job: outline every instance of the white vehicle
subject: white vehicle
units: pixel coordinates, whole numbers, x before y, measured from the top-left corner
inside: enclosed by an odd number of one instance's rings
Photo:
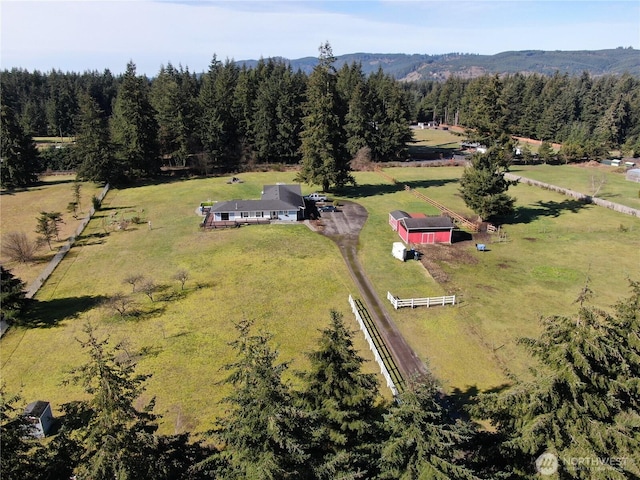
[[[328,200],[326,196],[325,195],[315,192],[308,195],[306,197],[307,199],[312,200],[316,202],[325,202]]]

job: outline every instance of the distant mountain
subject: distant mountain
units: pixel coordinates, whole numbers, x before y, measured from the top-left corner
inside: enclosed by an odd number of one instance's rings
[[[573,76],[588,72],[591,76],[618,75],[627,72],[636,77],[640,77],[640,51],[630,47],[613,49],[589,51],[541,51],[537,50],[517,51],[508,51],[493,55],[487,55],[452,53],[439,55],[356,53],[337,56],[336,69],[345,64],[360,63],[365,74],[376,72],[380,67],[386,73],[399,80],[407,81],[430,80],[443,80],[453,75],[464,78],[472,78],[489,74],[536,73],[547,75],[552,75],[556,72]],[[301,70],[309,74],[317,63],[317,58],[312,57],[290,60],[278,57],[278,59],[290,64],[295,71]],[[236,62],[253,68],[257,63],[255,59]]]

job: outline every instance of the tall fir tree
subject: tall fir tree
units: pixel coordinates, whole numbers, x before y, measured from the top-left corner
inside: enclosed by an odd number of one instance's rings
[[[508,180],[503,176],[508,169],[501,155],[505,150],[501,147],[492,147],[486,154],[477,153],[472,157],[470,165],[466,167],[460,180],[460,191],[465,204],[481,217],[482,221],[491,220],[511,214],[514,210],[515,199],[506,194],[508,187],[518,182]]]
[[[98,182],[118,181],[123,176],[122,164],[117,162],[113,154],[108,125],[103,113],[95,99],[87,93],[79,95],[80,113],[78,131],[76,138],[75,153],[79,161],[79,165],[77,173],[78,178],[84,180]]]
[[[407,389],[399,395],[397,400],[385,416],[384,426],[387,436],[381,446],[379,479],[406,480],[473,480],[477,478],[470,469],[463,464],[465,443],[471,438],[472,428],[470,424],[462,420],[453,420],[442,406],[440,398],[441,393],[432,379],[423,378],[410,381]]]
[[[136,74],[136,67],[133,62],[129,62],[116,98],[111,123],[112,140],[114,144],[117,158],[122,164],[130,178],[138,178],[158,173],[161,166],[158,141],[158,126],[153,109],[149,100],[149,87],[147,79]]]
[[[25,187],[37,181],[37,174],[40,170],[39,157],[35,144],[29,135],[25,133],[18,120],[13,109],[3,103],[0,108],[0,135],[1,139],[0,146],[0,157],[2,161],[0,165],[0,187],[7,188]]]
[[[308,354],[310,365],[308,371],[299,373],[305,384],[300,394],[300,402],[313,417],[312,428],[310,432],[312,447],[312,461],[316,476],[321,479],[350,478],[371,478],[376,474],[375,447],[379,417],[376,402],[378,398],[378,383],[375,375],[362,372],[363,359],[354,347],[352,333],[346,326],[340,313],[331,310],[330,325],[322,331],[317,350]]]
[[[535,473],[533,461],[543,453],[553,453],[558,459],[558,476],[562,479],[616,479],[640,478],[640,413],[638,406],[639,347],[637,332],[640,302],[640,288],[636,281],[632,286],[632,295],[618,304],[613,315],[588,304],[588,289],[580,292],[578,313],[573,316],[553,316],[542,319],[542,335],[536,339],[527,338],[520,341],[539,362],[531,381],[519,381],[504,392],[481,395],[473,413],[492,422],[499,435],[501,453],[508,463],[507,469],[514,478],[529,478]]]
[[[68,379],[64,382],[80,385],[90,397],[81,407],[88,417],[87,425],[79,431],[83,452],[75,472],[78,479],[111,480],[115,478],[119,480],[146,478],[162,478],[157,469],[157,447],[158,439],[155,433],[155,417],[151,412],[154,402],[152,401],[141,411],[134,406],[144,390],[144,384],[149,376],[135,373],[135,365],[126,359],[120,359],[118,355],[122,349],[122,345],[117,345],[111,351],[108,339],[99,340],[93,327],[87,324],[84,329],[86,340],[78,340],[89,356],[89,362],[70,371]]]
[[[301,167],[296,180],[312,185],[320,185],[323,191],[327,191],[332,187],[340,187],[354,182],[349,166],[349,157],[346,145],[343,121],[340,115],[339,97],[336,86],[336,73],[334,65],[335,61],[330,44],[326,42],[320,48],[319,62],[308,79],[307,96],[303,125],[301,149],[302,158]]]
[[[19,323],[23,320],[22,316],[28,306],[29,300],[26,296],[25,283],[21,280],[13,275],[11,271],[0,265],[0,303],[2,310],[2,318],[12,323]]]
[[[237,326],[239,338],[230,344],[237,354],[237,361],[224,367],[230,373],[223,383],[232,386],[232,392],[224,399],[231,407],[226,416],[219,420],[214,434],[223,447],[219,462],[222,466],[221,479],[290,479],[308,478],[306,463],[308,459],[305,436],[307,415],[294,404],[291,388],[281,377],[288,367],[286,363],[277,363],[278,353],[269,346],[271,335],[263,333],[251,335],[252,322],[242,321]]]
[[[19,395],[10,395],[6,390],[5,384],[0,384],[0,426],[2,433],[0,440],[2,452],[0,456],[0,470],[3,480],[42,480],[46,478],[42,473],[42,462],[44,450],[41,444],[31,435],[26,434],[32,426],[18,406],[21,400]]]
[[[200,114],[200,138],[206,158],[206,170],[214,169],[224,172],[235,170],[239,164],[241,153],[239,130],[234,112],[234,94],[239,74],[239,69],[232,61],[226,60],[223,65],[214,54],[208,70],[203,77],[198,99]]]

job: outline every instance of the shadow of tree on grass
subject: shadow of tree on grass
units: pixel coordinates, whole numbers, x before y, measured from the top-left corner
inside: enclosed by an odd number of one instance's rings
[[[21,324],[26,327],[31,328],[48,328],[56,326],[62,320],[75,317],[81,313],[89,310],[100,305],[104,302],[105,297],[101,296],[81,296],[56,299],[45,301],[34,300],[25,316],[24,320]]]
[[[418,188],[440,187],[452,183],[457,183],[459,180],[455,177],[450,179],[445,179],[423,180],[400,182],[396,184],[362,184],[355,186],[346,186],[335,190],[335,193],[350,198],[361,198],[394,193],[399,192],[404,190],[406,185],[413,189]]]
[[[552,201],[539,201],[527,206],[517,208],[513,216],[505,223],[520,224],[528,224],[541,217],[551,217],[556,218],[565,213],[577,213],[583,209],[592,207],[591,203],[573,199],[567,199],[560,202]]]

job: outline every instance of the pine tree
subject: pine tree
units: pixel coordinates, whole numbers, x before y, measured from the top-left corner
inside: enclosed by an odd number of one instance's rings
[[[282,381],[282,376],[288,367],[286,363],[277,363],[278,353],[269,346],[271,335],[262,332],[257,335],[251,335],[252,322],[242,321],[237,326],[239,338],[230,344],[237,354],[237,361],[223,367],[231,373],[223,382],[234,389],[224,400],[231,407],[226,416],[218,421],[215,436],[224,447],[221,456],[224,461],[222,479],[294,479],[306,477],[305,464],[308,458],[304,436],[307,415],[294,405],[290,386]]]
[[[346,140],[344,132],[343,120],[340,116],[339,97],[336,86],[336,72],[334,66],[335,58],[328,42],[320,46],[319,62],[308,79],[307,96],[303,125],[301,150],[302,154],[301,168],[296,179],[307,184],[321,186],[323,191],[327,191],[333,186],[340,187],[355,182],[349,171],[349,157],[346,147]]]
[[[78,131],[76,138],[75,151],[80,162],[77,173],[78,179],[97,182],[117,181],[122,175],[122,165],[116,162],[112,152],[113,148],[110,142],[108,125],[104,115],[95,99],[88,94],[89,93],[80,94],[80,113]]]
[[[13,275],[10,270],[6,269],[0,265],[0,303],[2,310],[2,318],[12,323],[20,323],[22,315],[28,305],[29,299],[26,298],[25,283],[21,280]]]
[[[3,480],[36,480],[44,477],[40,475],[42,467],[40,461],[42,457],[43,449],[39,442],[32,437],[25,434],[31,426],[27,419],[17,407],[21,399],[19,395],[11,396],[6,392],[6,388],[3,383],[0,387],[0,428],[2,432],[1,440],[0,470]]]
[[[223,172],[235,170],[239,163],[240,153],[240,141],[236,119],[234,115],[234,94],[238,79],[239,71],[237,66],[228,59],[223,65],[214,55],[208,71],[204,74],[198,100],[201,115],[200,120],[200,138],[206,156],[207,170],[211,167]]]
[[[388,436],[381,446],[380,469],[380,479],[406,480],[431,479],[465,479],[469,480],[476,479],[472,472],[461,463],[463,445],[471,436],[471,427],[461,420],[455,421],[449,418],[438,398],[440,394],[434,381],[427,378],[410,382],[408,388],[401,394],[385,416],[384,426]]]
[[[135,63],[129,62],[117,95],[111,120],[112,140],[115,144],[116,156],[126,170],[129,178],[136,178],[154,174],[158,172],[160,168],[159,148],[157,139],[158,131],[158,125],[155,118],[155,113],[149,101],[148,83],[145,78],[137,76]]]
[[[616,316],[586,304],[587,297],[580,295],[578,313],[572,317],[554,316],[542,319],[542,333],[539,339],[522,339],[521,342],[540,363],[540,369],[533,370],[534,380],[526,382],[520,381],[501,393],[480,395],[480,404],[474,408],[473,413],[492,421],[502,439],[500,446],[513,474],[528,479],[533,472],[532,461],[547,450],[559,457],[559,478],[574,479],[595,479],[594,464],[573,463],[571,459],[590,459],[589,462],[610,461],[605,467],[597,471],[597,478],[608,479],[640,478],[640,413],[638,409],[639,348],[637,330],[640,313],[640,289],[637,283],[632,283],[633,295],[616,306]]]
[[[80,408],[89,414],[88,424],[80,430],[81,442],[84,450],[75,473],[79,479],[108,480],[116,479],[121,480],[145,478],[161,478],[156,469],[157,444],[158,440],[155,434],[155,416],[150,413],[153,406],[153,400],[142,412],[135,408],[134,403],[144,391],[144,382],[148,379],[148,375],[135,374],[135,366],[128,361],[120,360],[117,355],[123,346],[117,344],[112,352],[108,347],[108,339],[99,341],[93,328],[89,324],[83,328],[87,338],[79,341],[90,357],[87,363],[70,371],[70,376],[65,383],[79,384],[91,398]]]
[[[7,105],[3,103],[0,109],[0,159],[0,187],[7,188],[25,187],[37,181],[37,174],[40,170],[38,153],[34,142],[24,131],[20,125],[13,110]]]
[[[375,462],[372,455],[376,438],[377,413],[376,402],[378,395],[378,383],[375,375],[362,373],[363,358],[359,356],[353,344],[352,335],[344,323],[342,315],[335,311],[331,311],[331,324],[322,332],[317,350],[308,354],[311,364],[309,370],[299,374],[306,384],[300,395],[300,400],[305,409],[312,414],[314,422],[310,433],[313,445],[312,460],[317,477],[326,479],[372,477],[375,472]]]
[[[460,181],[460,190],[465,204],[484,220],[489,220],[508,215],[513,212],[515,199],[505,193],[509,187],[517,182],[506,180],[503,174],[508,170],[500,156],[504,149],[498,149],[494,147],[485,154],[475,154],[471,161],[471,165],[466,167]]]

